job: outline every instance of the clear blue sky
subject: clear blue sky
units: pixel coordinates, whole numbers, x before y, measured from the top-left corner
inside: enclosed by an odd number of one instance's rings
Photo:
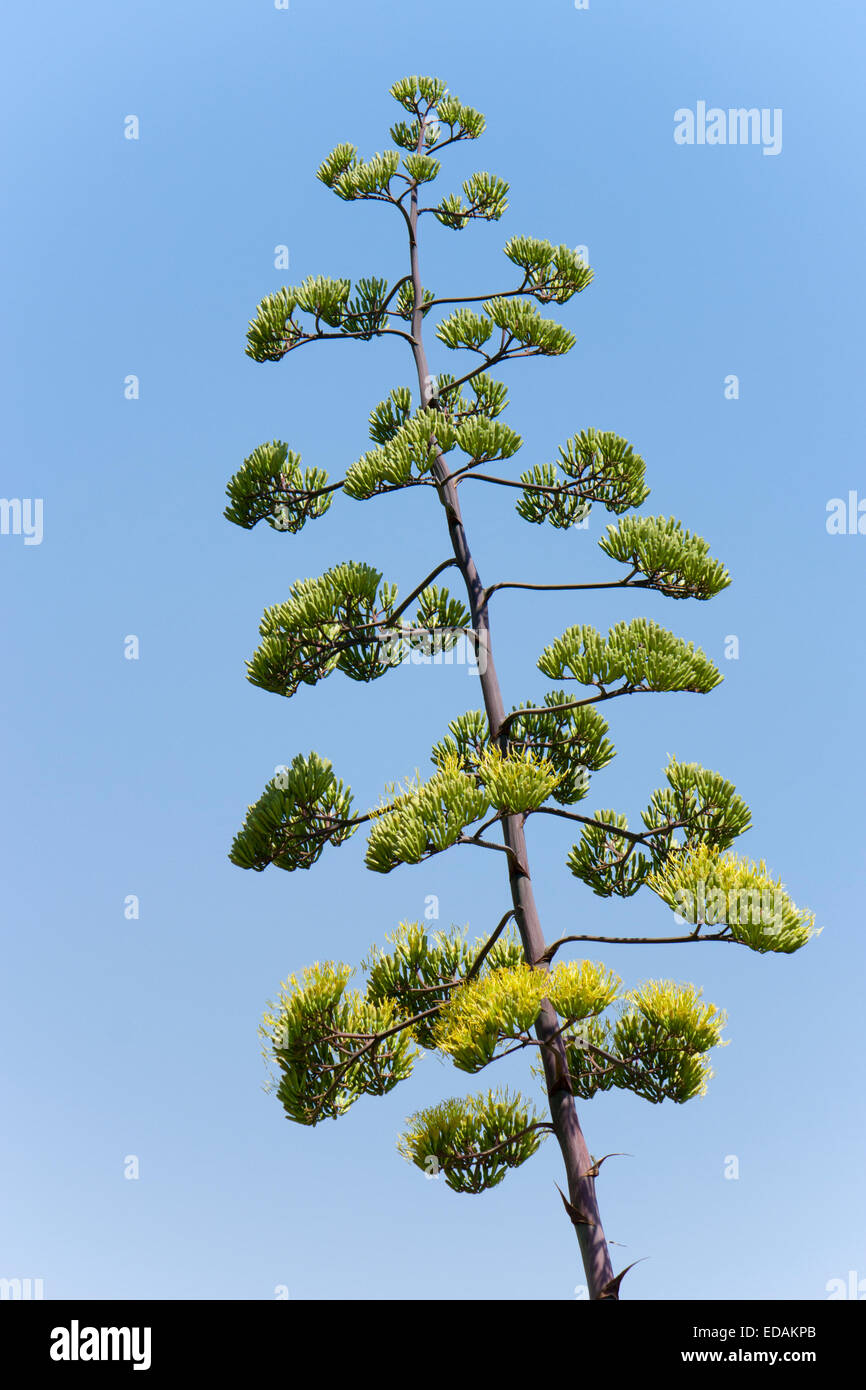
[[[726,676],[714,694],[617,702],[610,719],[619,758],[595,780],[590,802],[639,815],[671,752],[723,772],[752,805],[754,828],[737,846],[767,861],[826,930],[793,958],[679,947],[609,947],[604,958],[631,984],[654,974],[697,982],[730,1016],[708,1096],[681,1108],[615,1093],[581,1108],[592,1152],[627,1151],[604,1167],[599,1197],[618,1266],[647,1255],[623,1287],[630,1298],[824,1298],[828,1279],[866,1276],[863,1168],[863,536],[827,534],[827,501],[866,489],[861,436],[863,360],[862,8],[789,0],[616,0],[413,4],[250,0],[72,7],[51,0],[7,16],[3,78],[10,212],[4,220],[3,496],[44,499],[43,543],[0,535],[4,593],[2,1277],[42,1277],[47,1297],[269,1298],[284,1284],[293,1298],[572,1298],[583,1274],[553,1181],[562,1181],[554,1143],[485,1198],[458,1197],[402,1162],[394,1146],[404,1116],[473,1082],[428,1056],[408,1083],[313,1131],[294,1127],[265,1093],[256,1024],[282,978],[317,958],[355,961],[436,893],[442,917],[482,934],[508,906],[499,856],[453,854],[382,878],[364,870],[362,835],[307,874],[243,873],[225,858],[233,834],[276,766],[315,746],[369,805],[385,782],[421,766],[450,718],[479,702],[466,670],[410,668],[366,687],[337,676],[287,702],[245,682],[262,609],[343,557],[374,562],[406,592],[448,552],[442,517],[425,490],[361,505],[344,498],[296,537],[224,522],[224,483],[256,445],[277,436],[335,477],[366,448],[366,414],[391,386],[412,380],[404,344],[322,344],[262,367],[243,356],[245,325],[263,294],[314,273],[403,275],[402,227],[383,207],[340,203],[313,176],[338,140],[381,150],[398,111],[386,88],[407,72],[436,73],[489,119],[484,141],[454,153],[452,179],[485,167],[512,183],[507,217],[456,235],[426,218],[425,279],[441,294],[505,289],[511,282],[500,247],[515,232],[588,246],[597,280],[560,315],[579,340],[570,356],[505,368],[525,468],[587,425],[624,434],[647,460],[651,512],[675,515],[707,538],[735,580],[713,603],[673,603],[655,595],[499,595],[494,634],[508,703],[543,692],[537,654],[570,623],[649,615],[705,648]],[[484,580],[606,578],[614,567],[595,547],[607,515],[570,534],[527,526],[506,490],[465,489],[465,511]],[[532,824],[530,848],[546,932],[665,933],[671,919],[649,892],[622,904],[598,899],[567,872],[568,826]],[[700,102],[783,110],[783,150],[676,145],[673,112]],[[481,1079],[521,1082],[522,1061]],[[276,245],[290,247],[289,274],[274,269]],[[123,139],[126,115],[140,117],[140,140]],[[126,375],[140,377],[140,400],[123,399]],[[140,919],[124,919],[125,895],[140,896]],[[139,636],[140,660],[123,659],[126,635]],[[740,377],[740,400],[724,399],[726,375]],[[740,660],[723,659],[727,635],[739,636]],[[125,1156],[138,1155],[140,1179],[124,1179]],[[724,1179],[726,1155],[739,1157],[739,1180]],[[437,347],[433,370],[455,364]]]

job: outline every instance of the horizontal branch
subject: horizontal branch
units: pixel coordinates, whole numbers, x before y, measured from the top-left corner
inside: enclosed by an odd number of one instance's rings
[[[343,486],[345,479],[315,490],[310,490],[281,487],[279,496],[295,500],[299,499],[303,501],[308,500],[340,490]]]
[[[485,589],[485,596],[489,598],[494,592],[504,589],[517,589],[537,591],[558,591],[591,590],[611,588],[634,587],[652,587],[650,580],[643,580],[632,583],[633,576],[641,571],[635,568],[621,580],[601,582],[558,584],[537,584],[518,582],[499,582]]]
[[[439,1163],[439,1167],[447,1171],[450,1160],[451,1165],[461,1162],[466,1163],[478,1162],[486,1158],[494,1156],[526,1135],[536,1130],[541,1129],[554,1133],[554,1125],[548,1121],[536,1121],[520,1131],[500,1141],[489,1149],[483,1151],[464,1154],[449,1154]]]
[[[538,284],[528,285],[525,280],[521,287],[506,291],[500,291],[485,295],[472,295],[449,298],[438,298],[428,302],[430,307],[485,301],[494,299],[524,295],[531,295],[544,287]]]
[[[482,209],[481,204],[475,203],[455,211],[454,215],[460,217],[463,221],[463,225],[456,230],[463,230],[468,220],[493,220]],[[428,213],[438,214],[443,211],[441,205],[418,208],[418,217]]]
[[[526,814],[548,814],[595,827],[634,843],[640,843],[649,846],[652,837],[669,833],[673,830],[687,827],[688,823],[682,820],[667,823],[663,826],[648,828],[641,832],[632,831],[560,808],[547,806],[542,806]]]
[[[472,836],[472,837],[461,836],[453,843],[468,845],[472,845],[505,853],[511,857],[516,865],[519,867],[519,861],[513,850],[508,846],[504,844],[498,844]]]
[[[414,340],[411,335],[400,329],[388,328],[380,328],[367,331],[322,333],[304,334],[284,349],[283,356],[298,348],[314,341],[327,340],[339,340],[364,339],[388,335],[401,337],[414,347]]]
[[[744,944],[731,935],[728,926],[723,931],[709,936],[698,935],[693,933],[686,936],[670,937],[614,937],[590,935],[586,934],[564,936],[550,945],[533,964],[549,964],[563,945],[573,942],[589,942],[607,944],[683,944],[694,942],[726,941],[735,944]]]
[[[343,489],[346,482],[345,478],[337,482],[314,490],[307,490],[281,487],[279,497],[302,501],[309,500]],[[378,485],[376,491],[370,496],[376,496],[415,486],[435,486],[431,479],[423,478],[412,478],[398,484],[388,485]]]
[[[494,484],[518,489],[529,492],[552,493],[557,495],[576,496],[581,500],[590,501],[594,500],[576,492],[574,488],[564,485],[551,486],[551,485],[532,484],[500,478],[475,472],[470,472],[460,476]]]
[[[521,716],[565,712],[599,702],[622,695],[637,693],[664,693],[662,692],[650,692],[645,687],[633,686],[627,683],[615,691],[605,691],[599,687],[602,691],[599,695],[576,701],[570,701],[563,704],[515,710],[508,714],[500,726],[499,736],[506,734],[513,723]]]

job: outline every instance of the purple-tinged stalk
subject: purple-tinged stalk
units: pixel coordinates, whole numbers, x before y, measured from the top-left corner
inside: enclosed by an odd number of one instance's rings
[[[609,1249],[601,1221],[593,1173],[594,1166],[580,1124],[556,1012],[545,999],[535,1026],[543,1064],[551,1119],[564,1161],[569,1195],[569,1214],[577,1232],[590,1300],[618,1299],[618,1282],[614,1281]],[[441,452],[432,469],[446,517],[454,556],[466,588],[477,648],[479,677],[491,738],[505,751],[507,744],[506,713],[493,655],[487,596],[471,552],[462,519],[457,489]],[[527,962],[539,969],[548,969],[547,948],[534,895],[522,816],[503,817],[503,833],[515,919]],[[412,350],[417,372],[422,409],[432,404],[435,397],[423,339],[423,294],[419,262],[417,185],[413,187],[407,219],[414,304],[412,319]],[[423,150],[427,118],[419,120],[418,154]]]

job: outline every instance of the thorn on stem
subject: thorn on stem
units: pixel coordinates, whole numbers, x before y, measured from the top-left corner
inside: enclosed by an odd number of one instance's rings
[[[598,1176],[601,1164],[609,1157],[614,1156],[634,1156],[630,1154],[616,1153],[610,1153],[597,1160],[593,1159],[593,1166],[587,1172],[580,1175],[581,1178],[585,1178],[590,1177],[594,1178]]]
[[[584,1213],[579,1210],[567,1199],[558,1184],[554,1184],[559,1192],[566,1210],[570,1219],[575,1226],[580,1225],[595,1225]]]
[[[597,1301],[619,1301],[619,1289],[621,1282],[627,1273],[638,1263],[642,1262],[642,1260],[636,1260],[603,1286],[599,1293]],[[649,1257],[643,1257],[644,1260]]]

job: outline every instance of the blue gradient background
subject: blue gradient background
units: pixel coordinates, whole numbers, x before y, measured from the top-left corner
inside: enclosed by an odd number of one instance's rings
[[[484,140],[449,153],[443,191],[479,167],[511,181],[507,217],[456,235],[425,218],[424,279],[441,294],[495,290],[513,283],[500,246],[515,232],[588,245],[596,282],[560,313],[579,341],[569,356],[505,367],[525,468],[589,424],[625,435],[648,461],[649,508],[704,534],[736,582],[711,604],[673,604],[656,595],[498,595],[493,634],[507,703],[542,692],[537,653],[570,622],[610,623],[643,612],[703,646],[727,678],[714,694],[618,702],[608,710],[619,758],[597,778],[586,807],[616,805],[637,819],[671,752],[725,773],[751,804],[755,826],[738,847],[766,860],[827,930],[797,956],[612,945],[603,957],[631,984],[653,974],[698,982],[731,1020],[708,1096],[679,1109],[616,1092],[580,1109],[592,1152],[627,1151],[602,1169],[599,1198],[618,1267],[645,1255],[622,1290],[628,1298],[825,1299],[828,1279],[866,1276],[863,1167],[863,659],[861,598],[866,537],[827,535],[826,501],[866,487],[862,449],[863,9],[786,0],[595,0],[422,5],[296,0],[282,13],[263,0],[70,6],[51,1],[9,14],[2,63],[10,207],[4,222],[3,496],[45,498],[43,545],[3,535],[3,1042],[0,1276],[44,1278],[46,1297],[269,1299],[284,1284],[293,1298],[565,1299],[583,1282],[575,1244],[555,1189],[561,1166],[554,1142],[481,1201],[453,1194],[399,1160],[394,1140],[408,1112],[473,1084],[429,1056],[398,1090],[312,1132],[288,1124],[263,1082],[256,1023],[281,979],[317,958],[357,961],[402,918],[421,918],[426,894],[439,895],[441,919],[485,933],[509,904],[499,856],[455,853],[383,878],[364,871],[362,835],[303,875],[241,873],[225,858],[233,833],[277,765],[315,746],[369,805],[386,782],[420,767],[450,718],[479,701],[465,668],[406,668],[369,687],[336,677],[286,703],[244,681],[262,609],[342,557],[371,561],[406,591],[448,553],[443,518],[425,489],[359,506],[345,498],[296,538],[223,521],[224,482],[257,443],[279,437],[336,478],[366,446],[366,414],[392,385],[413,380],[405,344],[323,344],[262,367],[243,356],[246,323],[263,294],[312,274],[404,274],[403,224],[384,207],[339,202],[313,176],[338,140],[381,150],[398,111],[386,88],[406,72],[433,72],[488,116]],[[510,491],[466,487],[465,516],[483,577],[559,582],[620,573],[594,546],[608,515],[568,535],[525,525]],[[567,825],[531,823],[531,857],[546,932],[665,933],[671,918],[648,892],[624,904],[597,899],[566,871]],[[697,103],[783,108],[783,152],[675,145],[672,113]],[[480,1079],[536,1087],[519,1058]],[[456,365],[430,333],[433,372]],[[126,374],[140,376],[141,400],[124,400]],[[740,376],[741,399],[724,400],[726,374]],[[123,918],[128,893],[140,895],[140,921]],[[279,243],[290,246],[290,272],[273,269]],[[138,143],[122,138],[128,113],[141,121]],[[740,660],[724,661],[726,635],[740,637]],[[139,1155],[140,1180],[123,1179],[127,1154]],[[128,633],[141,641],[139,662],[122,657]]]

